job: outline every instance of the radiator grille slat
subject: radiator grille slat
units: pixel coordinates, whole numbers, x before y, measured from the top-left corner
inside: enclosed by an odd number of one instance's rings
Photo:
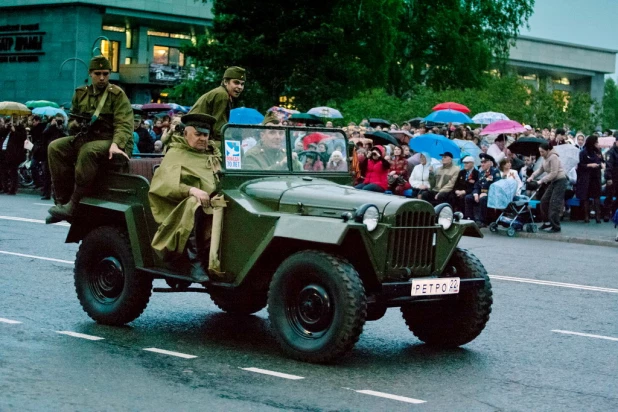
[[[432,270],[435,253],[434,237],[436,236],[435,216],[430,212],[422,211],[403,211],[396,216],[395,221],[395,226],[391,228],[389,239],[389,269],[403,269],[408,268],[413,272],[426,274]]]

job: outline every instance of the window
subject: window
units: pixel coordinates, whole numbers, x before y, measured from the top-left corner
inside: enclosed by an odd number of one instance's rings
[[[174,33],[170,34],[171,39],[172,38],[179,39],[185,39],[190,40],[192,37],[190,35],[182,34],[181,34]]]
[[[161,32],[149,30],[147,33],[149,36],[166,37],[170,37],[170,34],[166,32]]]
[[[123,64],[127,65],[130,65],[132,63],[132,59],[131,57],[126,57],[125,59],[125,63]]]
[[[154,46],[153,53],[153,63],[157,64],[182,67],[184,66],[184,54],[177,48],[165,46]]]
[[[116,41],[112,41],[102,40],[101,43],[101,54],[105,56],[110,62],[112,67],[112,72],[118,72],[119,58],[120,42]]]
[[[125,32],[125,28],[123,27],[112,26],[108,26],[105,25],[101,27],[103,30],[117,32]]]

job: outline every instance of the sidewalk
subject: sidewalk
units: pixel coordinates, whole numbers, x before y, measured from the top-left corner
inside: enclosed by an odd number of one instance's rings
[[[561,233],[547,233],[541,230],[537,233],[517,232],[515,237],[540,239],[582,244],[614,247],[618,248],[618,242],[615,241],[617,230],[612,222],[602,222],[598,224],[592,219],[589,224],[582,221],[570,221],[566,220],[561,223]],[[507,236],[506,230],[500,228],[498,233],[491,233],[488,228],[481,229],[486,238],[494,236]]]

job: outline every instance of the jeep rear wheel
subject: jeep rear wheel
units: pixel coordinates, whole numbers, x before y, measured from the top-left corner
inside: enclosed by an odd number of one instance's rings
[[[75,286],[78,298],[83,309],[92,319],[102,324],[115,325],[123,325],[132,321],[140,315],[147,306],[151,294],[152,284],[152,277],[137,274],[131,249],[131,245],[125,233],[117,228],[105,226],[95,229],[84,238],[77,254],[74,272]]]
[[[484,285],[477,288],[472,288],[466,291],[462,291],[456,300],[437,302],[425,302],[414,305],[408,305],[401,307],[403,317],[408,327],[414,334],[418,338],[427,344],[448,347],[456,347],[467,343],[473,340],[481,333],[489,319],[493,302],[491,284],[486,271],[479,259],[467,250],[457,248],[448,264],[453,268],[454,274],[462,279],[481,278],[485,280]]]
[[[361,279],[352,265],[343,259],[320,251],[303,251],[290,256],[280,266],[273,277],[268,296],[268,309],[270,321],[277,339],[286,353],[292,358],[303,361],[320,363],[333,361],[351,350],[361,334],[367,315],[367,305],[365,292]]]

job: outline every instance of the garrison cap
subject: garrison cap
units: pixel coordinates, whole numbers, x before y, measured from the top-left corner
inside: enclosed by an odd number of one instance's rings
[[[266,125],[270,123],[273,124],[277,125],[280,124],[280,120],[274,112],[268,112],[262,122],[263,125]]]
[[[89,71],[98,70],[107,70],[111,71],[112,70],[111,65],[109,61],[105,56],[101,55],[92,58],[89,65]]]
[[[209,133],[213,129],[213,125],[216,123],[216,119],[210,115],[199,113],[194,114],[188,114],[181,117],[181,121],[185,126],[189,126],[193,127],[198,131],[202,133]]]
[[[223,76],[224,79],[236,79],[245,81],[246,80],[246,76],[245,69],[237,66],[232,66],[228,68],[227,68]]]

